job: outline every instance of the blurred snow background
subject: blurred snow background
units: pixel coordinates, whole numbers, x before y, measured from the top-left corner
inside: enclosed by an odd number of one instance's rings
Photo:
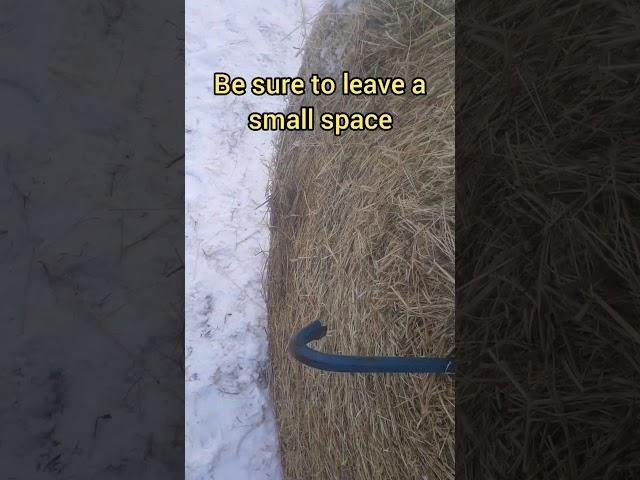
[[[314,17],[322,6],[319,0],[186,0],[185,140],[186,158],[185,186],[186,298],[185,355],[186,479],[253,480],[281,478],[276,427],[266,387],[266,313],[261,290],[261,279],[268,239],[265,197],[267,182],[267,164],[272,154],[273,132],[251,132],[246,125],[247,114],[254,111],[283,111],[286,98],[265,96],[214,96],[212,91],[213,73],[220,71],[245,78],[247,85],[254,76],[296,76],[301,60],[300,49]]]

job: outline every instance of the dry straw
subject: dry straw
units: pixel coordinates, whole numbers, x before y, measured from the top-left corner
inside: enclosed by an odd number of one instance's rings
[[[545,480],[640,479],[640,145],[640,34],[640,5],[637,1],[555,0],[520,2],[503,0],[458,2],[458,26],[456,71],[457,123],[463,129],[456,145],[457,193],[457,332],[457,428],[458,478]]]
[[[450,479],[454,477],[454,394],[452,378],[429,375],[357,375],[320,372],[297,363],[287,355],[287,341],[296,330],[318,318],[328,323],[330,335],[318,348],[343,354],[445,356],[454,352],[454,47],[453,2],[397,1],[364,1],[344,10],[329,6],[321,13],[305,46],[302,76],[306,78],[312,73],[338,77],[343,68],[358,76],[426,77],[430,86],[428,96],[316,97],[309,95],[291,99],[290,110],[312,104],[317,112],[392,112],[395,126],[391,132],[349,132],[337,138],[331,132],[288,132],[280,135],[272,168],[269,203],[272,238],[265,283],[268,308],[271,364],[270,382],[278,421],[285,478],[299,480]]]

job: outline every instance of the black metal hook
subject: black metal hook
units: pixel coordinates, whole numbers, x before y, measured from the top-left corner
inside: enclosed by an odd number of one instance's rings
[[[316,320],[296,333],[292,338],[289,344],[289,352],[297,360],[310,367],[322,370],[337,372],[364,373],[440,373],[451,374],[455,373],[455,365],[453,359],[443,358],[415,357],[390,357],[348,356],[323,353],[312,349],[307,346],[309,342],[323,338],[327,332],[327,327],[322,325],[320,321]]]

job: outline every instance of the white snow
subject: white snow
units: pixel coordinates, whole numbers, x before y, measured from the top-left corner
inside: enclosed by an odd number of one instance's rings
[[[187,480],[256,480],[281,478],[276,427],[266,388],[265,370],[266,358],[265,308],[261,290],[262,269],[268,242],[264,202],[267,182],[267,163],[272,153],[273,133],[248,131],[245,120],[250,112],[281,111],[285,108],[284,97],[256,96],[214,96],[212,92],[212,73],[221,71],[233,76],[243,76],[248,84],[254,76],[296,76],[301,59],[299,51],[311,20],[322,6],[319,0],[186,0],[186,42],[185,102],[186,196],[185,208],[186,228],[186,297],[185,354],[186,476]]]

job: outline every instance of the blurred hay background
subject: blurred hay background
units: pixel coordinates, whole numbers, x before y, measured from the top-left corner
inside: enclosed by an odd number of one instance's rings
[[[458,2],[456,46],[463,52],[456,60],[457,183],[456,260],[457,270],[456,377],[457,479],[640,479],[640,144],[639,114],[640,110],[640,6],[638,2],[566,1],[517,2],[500,0],[489,2]]]
[[[452,479],[454,470],[454,380],[440,375],[357,375],[320,372],[298,364],[287,355],[287,343],[293,333],[316,318],[328,323],[330,335],[318,348],[343,354],[444,356],[452,354],[454,339],[454,48],[453,1],[363,1],[341,9],[329,5],[321,12],[307,41],[300,75],[307,79],[312,72],[340,79],[343,68],[358,76],[400,76],[409,81],[416,76],[428,78],[428,96],[345,97],[341,95],[292,97],[290,107],[294,111],[301,105],[314,105],[317,116],[324,112],[392,112],[395,126],[388,132],[348,132],[339,137],[319,129],[310,133],[286,132],[279,136],[276,158],[272,166],[269,204],[272,239],[265,280],[269,318],[270,380],[280,434],[285,478],[300,480]]]

